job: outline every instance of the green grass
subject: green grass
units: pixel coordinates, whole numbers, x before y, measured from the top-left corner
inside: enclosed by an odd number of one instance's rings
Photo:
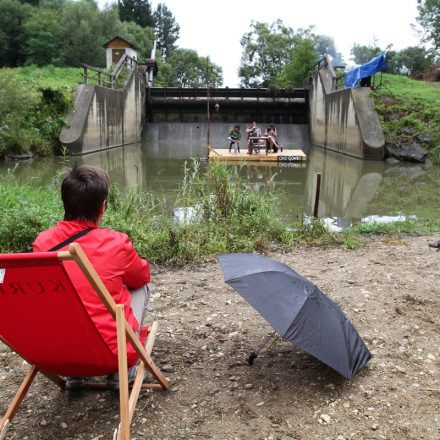
[[[273,243],[288,251],[298,244],[317,246],[341,246],[351,250],[363,246],[365,236],[395,236],[434,232],[440,230],[440,217],[423,217],[420,212],[416,220],[407,220],[388,224],[362,223],[341,233],[332,233],[318,220],[287,223],[277,217],[277,200],[270,191],[260,191],[256,193],[245,190],[239,177],[233,175],[228,167],[219,163],[212,163],[203,175],[196,160],[186,166],[184,176],[175,206],[195,208],[196,215],[179,223],[172,216],[173,211],[160,210],[158,201],[152,194],[131,189],[121,190],[112,185],[108,199],[108,208],[100,226],[127,233],[142,256],[155,263],[180,264],[209,258],[218,253],[239,252],[265,252]],[[59,192],[61,175],[56,175],[49,184],[41,185],[39,179],[33,179],[30,183],[22,184],[12,171],[0,177],[0,210],[2,217],[0,224],[0,252],[10,252],[23,250],[29,247],[39,232],[52,226],[62,219],[63,213]]]
[[[81,69],[65,68],[58,68],[51,66],[41,67],[30,66],[18,68],[0,68],[0,157],[13,153],[18,154],[31,151],[38,156],[44,156],[60,154],[59,134],[64,123],[64,119],[72,104],[76,84],[81,81]]]
[[[431,158],[435,163],[440,163],[440,132],[438,128],[440,124],[440,83],[436,83],[414,80],[404,76],[383,74],[382,87],[374,91],[373,95],[375,99],[376,107],[384,133],[388,142],[394,143],[415,141],[428,150]],[[429,135],[430,141],[423,142],[416,138],[421,135]],[[378,83],[378,75],[375,82]]]
[[[277,243],[287,249],[295,243],[305,243],[317,245],[344,244],[345,235],[331,233],[318,221],[284,224],[276,214],[276,201],[272,193],[263,191],[255,193],[244,190],[239,179],[234,179],[229,168],[220,164],[211,164],[205,174],[201,174],[198,163],[194,162],[187,167],[176,206],[196,207],[198,215],[190,221],[179,223],[174,220],[170,211],[160,211],[153,195],[148,193],[122,190],[112,187],[108,199],[108,208],[100,226],[128,233],[139,253],[153,262],[179,264],[203,259],[224,252],[243,252],[264,251],[270,244]],[[40,186],[38,178],[24,185],[11,172],[0,178],[0,211],[2,215],[0,226],[0,252],[11,252],[27,249],[40,231],[52,226],[63,217],[62,205],[59,198],[60,176],[56,176],[50,184]]]
[[[83,82],[82,74],[83,68],[59,67],[49,66],[44,67],[30,66],[14,68],[4,68],[0,69],[0,76],[9,72],[13,73],[14,77],[19,81],[27,84],[32,87],[39,88],[49,88],[56,89],[64,87],[74,88],[75,85]]]

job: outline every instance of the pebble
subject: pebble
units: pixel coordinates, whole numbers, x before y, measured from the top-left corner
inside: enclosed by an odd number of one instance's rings
[[[67,429],[68,425],[67,424],[63,422],[62,424],[61,422],[61,428],[63,429]]]
[[[165,364],[167,365],[162,366],[161,370],[166,373],[173,373],[175,372],[175,368],[171,365],[169,364]]]
[[[257,402],[256,406],[260,406],[264,405],[264,401],[262,401],[258,403]]]
[[[42,421],[41,419],[40,426],[45,426],[49,423],[44,419]]]
[[[380,427],[379,426],[378,424],[373,424],[371,427],[371,429],[375,431],[376,430]]]
[[[252,383],[248,383],[244,385],[245,390],[246,389],[249,389],[253,388],[253,384]]]
[[[321,414],[320,419],[324,421],[326,423],[330,423],[331,419],[331,417],[327,414]]]

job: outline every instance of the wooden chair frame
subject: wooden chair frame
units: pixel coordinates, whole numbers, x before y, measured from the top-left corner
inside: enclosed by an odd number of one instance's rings
[[[67,251],[58,252],[57,257],[61,260],[74,260],[78,265],[116,322],[118,354],[120,412],[120,422],[114,433],[113,438],[119,440],[130,440],[130,427],[137,401],[141,389],[166,389],[170,388],[170,382],[154,363],[150,356],[158,330],[158,323],[154,321],[144,347],[138,337],[125,318],[123,305],[116,304],[114,300],[78,243],[72,243]],[[8,428],[36,375],[39,371],[64,391],[66,384],[65,380],[55,374],[40,370],[36,365],[32,365],[9,406],[5,414],[0,420],[0,440],[4,439]],[[129,393],[126,347],[127,338],[140,358],[140,363],[135,380]],[[158,383],[143,384],[143,380],[146,368],[149,370]],[[106,383],[91,383],[84,386],[90,388],[106,388]],[[0,336],[0,340],[7,345],[6,341]]]

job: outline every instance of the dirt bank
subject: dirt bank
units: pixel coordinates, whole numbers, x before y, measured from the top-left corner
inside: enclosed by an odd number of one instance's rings
[[[148,320],[157,319],[161,325],[154,355],[174,384],[169,392],[142,392],[132,428],[132,439],[210,439],[223,440],[268,439],[276,440],[423,439],[438,440],[440,436],[440,253],[428,249],[427,243],[436,237],[405,237],[401,240],[374,240],[360,250],[352,251],[335,248],[298,248],[286,254],[273,249],[268,255],[287,264],[311,280],[341,306],[364,339],[374,357],[368,366],[351,381],[347,381],[323,364],[285,342],[278,343],[272,351],[258,358],[251,368],[246,363],[247,356],[271,331],[269,325],[224,282],[220,267],[215,260],[181,269],[154,269],[154,298]],[[8,439],[110,439],[117,422],[118,396],[110,391],[83,393],[79,396],[59,391],[43,377],[38,377],[7,435]],[[16,356],[0,346],[0,409],[2,413],[25,373],[26,367]]]

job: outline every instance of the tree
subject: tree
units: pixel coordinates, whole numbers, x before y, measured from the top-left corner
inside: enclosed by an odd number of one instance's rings
[[[315,45],[318,57],[322,58],[326,54],[332,56],[332,64],[335,66],[344,64],[343,58],[341,53],[337,52],[335,44],[333,38],[325,35],[316,35],[316,41]]]
[[[170,86],[193,87],[204,87],[208,84],[213,87],[221,86],[223,79],[222,71],[221,67],[211,62],[208,57],[200,57],[196,51],[188,49],[177,49],[169,58],[167,62],[172,66],[170,77],[161,79],[166,83],[163,85]]]
[[[34,10],[25,22],[23,26],[26,39],[26,64],[35,64],[39,66],[50,64],[61,66],[64,65],[64,57],[62,35],[62,26],[59,20],[59,16],[58,11],[51,9],[43,8],[39,8]]]
[[[142,27],[154,27],[154,22],[152,14],[151,6],[148,0],[118,0],[118,4],[119,14],[121,21],[131,21],[136,23]]]
[[[159,3],[153,15],[154,25],[154,29],[157,37],[159,49],[164,60],[165,60],[176,50],[177,46],[175,44],[179,37],[180,28],[170,10],[166,6],[165,4]]]
[[[239,75],[242,85],[248,87],[268,86],[281,74],[283,67],[288,60],[289,54],[295,43],[295,33],[293,29],[283,25],[282,20],[278,20],[270,25],[259,22],[252,22],[250,31],[244,34],[241,40],[241,45],[243,49],[239,71]]]
[[[285,87],[303,87],[304,80],[308,77],[310,68],[316,61],[318,57],[315,40],[311,38],[305,38],[296,43],[295,47],[291,50],[290,61],[284,66],[283,71],[279,78],[276,80],[276,84]]]
[[[16,0],[0,0],[0,66],[8,66],[13,67],[21,65],[25,59],[25,36],[23,30],[23,24],[26,18],[32,9],[30,5],[23,4]]]
[[[420,47],[409,47],[402,50],[396,54],[396,63],[399,68],[399,73],[404,73],[408,75],[413,75],[422,74],[426,69],[432,65],[432,58],[429,54],[424,48]]]
[[[102,46],[106,40],[106,36],[103,35],[102,28],[102,16],[94,0],[80,0],[78,1],[70,1],[66,3],[62,11],[61,20],[65,62],[67,66],[77,66],[82,63],[98,66],[105,66],[105,52]]]
[[[377,46],[377,42],[373,40],[373,43],[367,46],[354,43],[350,53],[353,55],[354,62],[357,64],[364,64],[368,62],[373,58],[377,56],[384,51],[381,48]]]
[[[422,41],[431,44],[434,52],[438,52],[440,48],[440,0],[417,0],[417,7],[419,15],[418,14],[417,20],[421,27]]]
[[[122,38],[124,38],[135,46],[138,50],[138,59],[142,60],[150,57],[151,52],[155,38],[153,28],[149,27],[144,28],[133,22],[122,22],[119,29],[120,29],[119,34]]]

